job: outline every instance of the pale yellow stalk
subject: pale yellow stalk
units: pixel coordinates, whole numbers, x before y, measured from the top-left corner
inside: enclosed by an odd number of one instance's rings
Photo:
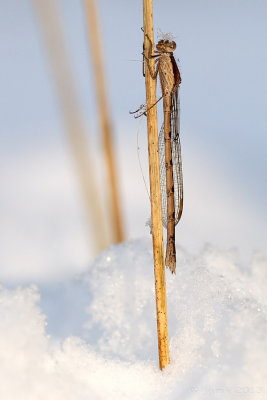
[[[151,216],[152,228],[153,248],[154,264],[155,284],[156,300],[157,322],[159,359],[159,363],[161,370],[170,363],[168,333],[167,305],[163,243],[162,220],[160,181],[159,156],[158,151],[158,132],[157,111],[156,106],[150,108],[156,101],[156,81],[152,79],[151,75],[146,64],[146,102],[148,110],[147,115],[148,148],[149,156],[150,195],[151,203]],[[145,45],[145,49],[148,49],[150,45],[146,35],[151,39],[153,48],[154,48],[153,13],[153,0],[143,0],[143,12]],[[152,69],[154,69],[154,60],[150,58],[149,62]]]

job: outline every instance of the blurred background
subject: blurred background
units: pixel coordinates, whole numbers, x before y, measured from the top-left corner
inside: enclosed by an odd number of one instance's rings
[[[42,281],[54,280],[85,271],[94,257],[105,247],[115,242],[150,235],[146,222],[150,215],[150,206],[138,159],[138,147],[143,171],[148,185],[146,126],[145,117],[137,121],[128,113],[145,101],[144,80],[142,74],[142,1],[97,1],[98,21],[94,15],[91,0],[0,0],[0,87],[1,183],[0,206],[0,279],[5,282]],[[177,43],[176,57],[179,61],[182,78],[180,97],[181,105],[181,138],[183,162],[185,198],[184,213],[177,229],[177,244],[194,254],[209,242],[223,249],[236,248],[245,261],[255,252],[266,252],[267,142],[266,102],[267,88],[266,21],[267,3],[263,0],[199,1],[193,0],[168,1],[154,0],[155,40],[159,30],[172,33]],[[112,227],[113,204],[109,186],[111,179],[106,166],[107,144],[101,133],[107,125],[111,128],[118,194],[121,233],[116,236]],[[106,83],[107,103],[101,105],[106,111],[105,116],[101,115],[96,90],[97,83]],[[90,39],[103,54],[103,80],[99,74],[101,67],[93,62],[94,51]],[[100,25],[101,45],[94,35],[97,31],[96,21]]]

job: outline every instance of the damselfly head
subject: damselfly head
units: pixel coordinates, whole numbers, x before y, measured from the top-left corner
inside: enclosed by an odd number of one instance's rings
[[[176,44],[174,41],[166,40],[162,40],[164,39],[160,40],[159,40],[156,46],[156,48],[160,53],[163,52],[173,52],[176,48]]]

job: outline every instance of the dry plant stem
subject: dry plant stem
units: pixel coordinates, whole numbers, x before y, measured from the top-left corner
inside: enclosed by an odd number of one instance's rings
[[[94,250],[96,254],[105,248],[108,244],[105,233],[105,226],[103,213],[100,204],[100,195],[93,172],[94,169],[88,146],[87,134],[84,122],[79,105],[74,76],[73,76],[68,55],[59,13],[55,0],[32,0],[35,8],[51,66],[51,70],[54,83],[64,121],[65,129],[75,161],[77,173],[81,186],[85,204],[89,228],[94,246]],[[91,233],[93,226],[93,234]]]
[[[146,100],[148,108],[147,119],[148,144],[149,160],[150,189],[151,207],[152,230],[155,280],[156,301],[157,321],[158,338],[159,362],[161,370],[170,363],[169,353],[168,330],[166,289],[163,244],[162,221],[160,183],[159,156],[158,153],[158,135],[157,112],[156,106],[149,109],[156,101],[156,81],[152,78],[146,62]],[[144,36],[146,52],[150,45],[147,36],[151,38],[153,49],[154,47],[153,41],[154,36],[153,27],[153,0],[143,0]],[[154,59],[149,59],[150,67],[154,70]]]
[[[105,159],[106,160],[107,180],[109,187],[111,210],[110,209],[113,242],[120,242],[124,240],[124,233],[121,209],[122,209],[119,195],[118,184],[115,161],[112,136],[111,121],[106,92],[105,75],[103,65],[102,47],[100,37],[100,31],[98,22],[98,18],[95,0],[84,0],[86,13],[89,37],[94,73],[96,89],[96,94],[98,105]]]

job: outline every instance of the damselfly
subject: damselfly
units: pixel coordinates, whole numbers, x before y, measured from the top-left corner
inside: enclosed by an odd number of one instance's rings
[[[159,40],[156,46],[156,49],[152,55],[152,42],[147,35],[150,45],[147,53],[143,50],[143,56],[147,63],[148,69],[152,78],[156,79],[159,74],[161,86],[161,96],[152,106],[142,105],[134,113],[136,118],[146,114],[149,109],[153,107],[163,98],[163,107],[164,121],[159,134],[160,181],[161,183],[161,195],[163,224],[167,231],[167,242],[165,260],[165,265],[174,273],[176,269],[175,227],[181,218],[183,207],[183,182],[181,152],[180,139],[180,121],[179,98],[179,88],[181,81],[180,72],[172,52],[176,49],[176,44],[173,40],[165,39]],[[156,58],[154,70],[152,69],[149,60],[152,58]]]

